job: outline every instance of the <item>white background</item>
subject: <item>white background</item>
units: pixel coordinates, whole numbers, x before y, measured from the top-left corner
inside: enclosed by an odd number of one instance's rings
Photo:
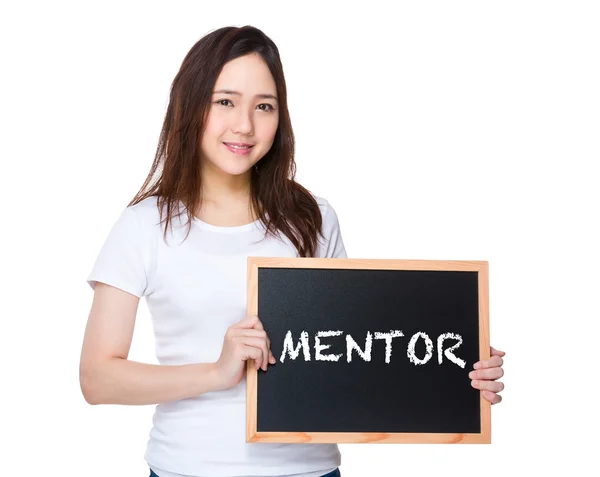
[[[353,6],[332,2],[63,2],[22,2],[1,8],[2,241],[0,474],[6,475],[148,476],[143,457],[154,407],[89,406],[80,394],[78,378],[79,350],[93,294],[85,280],[111,226],[141,185],[151,165],[168,100],[169,86],[187,52],[203,35],[222,26],[251,24],[260,28],[276,42],[282,56],[297,147],[298,181],[331,202],[338,214],[350,258],[387,258],[488,260],[490,265],[490,316],[492,345],[506,351],[503,402],[492,408],[492,445],[341,445],[343,477],[385,475],[497,476],[594,473],[598,443],[599,234],[598,229],[600,134],[600,16],[597,2],[518,1],[366,2]],[[130,358],[156,363],[147,307],[141,302]]]

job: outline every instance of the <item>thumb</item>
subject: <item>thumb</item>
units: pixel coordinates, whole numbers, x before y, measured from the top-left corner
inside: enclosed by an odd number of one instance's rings
[[[503,357],[506,353],[503,351],[497,350],[494,348],[490,346],[491,356],[498,356]]]

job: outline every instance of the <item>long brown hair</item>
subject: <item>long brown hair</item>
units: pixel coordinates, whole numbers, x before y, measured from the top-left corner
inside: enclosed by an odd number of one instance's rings
[[[180,200],[185,205],[188,215],[187,221],[189,233],[194,212],[201,200],[200,139],[211,104],[212,92],[219,74],[226,63],[241,56],[257,52],[266,63],[275,81],[279,107],[279,122],[272,147],[252,169],[250,190],[252,206],[258,219],[266,226],[265,235],[269,233],[275,237],[278,230],[286,235],[298,251],[300,257],[314,257],[317,246],[318,234],[322,234],[322,216],[316,200],[308,190],[295,181],[296,167],[294,156],[294,136],[288,111],[286,84],[278,49],[274,42],[260,30],[252,26],[220,28],[201,38],[188,52],[171,86],[169,103],[160,135],[155,158],[144,184],[128,206],[133,205],[151,196],[156,196],[161,220],[165,222],[164,239]],[[166,205],[166,216],[163,220],[163,209]]]

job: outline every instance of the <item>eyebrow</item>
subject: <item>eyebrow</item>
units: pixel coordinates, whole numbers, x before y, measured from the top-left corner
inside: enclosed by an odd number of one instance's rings
[[[232,90],[225,89],[221,89],[213,92],[213,94],[221,94],[236,95],[241,96],[243,95],[239,92]],[[273,99],[277,101],[277,97],[275,95],[263,93],[264,94],[256,94],[254,98]]]

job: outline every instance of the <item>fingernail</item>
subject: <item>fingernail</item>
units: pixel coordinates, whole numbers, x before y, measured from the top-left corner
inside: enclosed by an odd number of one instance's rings
[[[479,369],[481,365],[479,364],[481,363],[477,362],[476,363],[475,362],[473,366],[474,368],[475,369]]]
[[[475,380],[474,379],[471,383],[473,387],[474,387],[478,386],[479,382]]]
[[[471,371],[469,374],[469,378],[471,378],[472,379],[476,377],[476,373],[475,371]]]

